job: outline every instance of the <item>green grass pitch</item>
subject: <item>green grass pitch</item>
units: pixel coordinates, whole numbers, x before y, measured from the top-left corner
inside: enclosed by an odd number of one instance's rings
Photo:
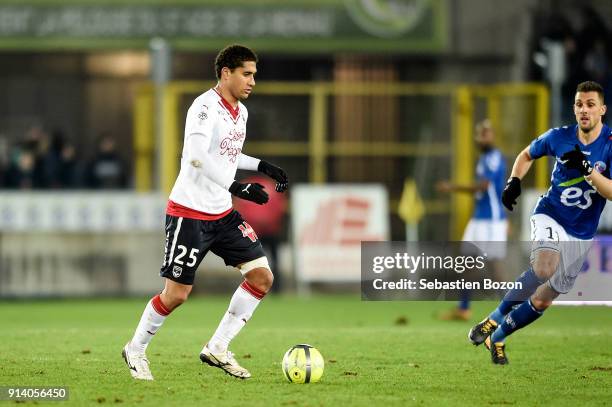
[[[435,312],[451,307],[451,303],[411,302],[363,302],[356,296],[316,296],[310,299],[271,296],[262,303],[253,318],[231,346],[239,361],[252,372],[253,378],[246,381],[237,380],[201,363],[197,356],[204,342],[209,338],[226,308],[229,297],[192,298],[168,319],[147,350],[155,382],[137,382],[132,379],[120,355],[121,350],[137,323],[146,300],[77,300],[0,302],[0,386],[69,386],[70,400],[53,405],[128,405],[183,406],[190,405],[275,406],[390,406],[421,405],[449,406],[544,405],[560,406],[609,405],[612,401],[612,309],[600,307],[554,307],[531,326],[516,333],[508,341],[509,366],[493,366],[484,348],[470,345],[465,336],[472,323],[442,322],[432,318]],[[321,383],[303,385],[285,382],[280,365],[284,352],[296,343],[309,343],[321,351],[327,363]],[[494,303],[474,303],[475,316],[480,317],[493,307]]]

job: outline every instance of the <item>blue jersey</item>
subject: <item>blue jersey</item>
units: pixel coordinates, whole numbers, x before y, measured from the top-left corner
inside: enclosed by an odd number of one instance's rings
[[[581,239],[591,239],[595,234],[601,214],[607,200],[597,193],[593,187],[589,185],[581,174],[579,170],[566,168],[560,161],[560,157],[565,153],[574,149],[577,144],[589,161],[592,167],[606,177],[610,179],[610,165],[612,161],[612,130],[605,125],[596,140],[587,145],[582,144],[577,137],[578,125],[551,129],[532,142],[529,149],[530,156],[534,159],[547,155],[553,156],[556,160],[551,177],[551,185],[545,195],[541,197],[536,206],[534,213],[548,215],[564,228],[568,234]]]
[[[506,218],[501,202],[501,195],[505,185],[506,175],[506,163],[505,159],[500,151],[496,149],[492,149],[485,153],[481,154],[476,169],[476,176],[479,181],[488,181],[488,187],[486,191],[480,191],[475,194],[476,201],[475,210],[473,216],[474,219],[485,220],[500,220]]]

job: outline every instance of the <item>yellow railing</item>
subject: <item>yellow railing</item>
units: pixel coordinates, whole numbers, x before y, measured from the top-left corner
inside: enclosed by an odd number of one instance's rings
[[[529,96],[535,98],[535,133],[527,136],[531,138],[547,130],[548,126],[549,95],[546,87],[540,84],[505,84],[483,85],[401,83],[340,83],[318,82],[270,82],[257,84],[257,95],[300,95],[309,97],[309,128],[308,141],[286,142],[249,140],[249,153],[255,155],[260,154],[280,156],[300,156],[309,158],[308,178],[311,183],[324,183],[327,179],[327,157],[370,156],[407,157],[424,156],[452,157],[452,182],[468,184],[473,182],[474,154],[473,141],[476,101],[481,98],[486,104],[486,112],[496,129],[500,124],[503,116],[501,98],[509,96]],[[329,96],[354,95],[435,96],[450,97],[453,101],[449,119],[452,124],[451,143],[377,142],[354,142],[332,141],[328,134],[328,112]],[[183,81],[169,83],[163,90],[162,110],[164,127],[161,137],[162,158],[158,172],[158,186],[167,193],[171,188],[178,172],[178,156],[182,138],[181,127],[178,122],[180,97],[185,94],[198,94],[214,85],[212,82]],[[135,176],[137,189],[142,191],[151,189],[151,166],[154,147],[153,124],[153,86],[146,84],[139,89],[135,102],[135,121],[134,142],[136,151]],[[471,213],[473,203],[471,197],[454,194],[449,208],[454,218],[450,229],[452,238],[458,239]],[[536,187],[545,188],[547,184],[547,162],[539,159],[536,165]],[[444,212],[448,206],[438,200],[425,202],[428,212]]]
[[[503,115],[501,104],[500,102],[502,97],[532,95],[535,99],[535,133],[527,136],[533,138],[549,130],[549,120],[550,102],[548,89],[544,85],[536,83],[528,83],[524,84],[500,84],[484,86],[469,86],[473,96],[483,98],[487,100],[487,116],[491,121],[494,129],[500,129]],[[535,187],[541,189],[546,189],[548,185],[549,171],[547,159],[541,159],[534,162],[535,170]],[[519,150],[514,152],[518,154]]]

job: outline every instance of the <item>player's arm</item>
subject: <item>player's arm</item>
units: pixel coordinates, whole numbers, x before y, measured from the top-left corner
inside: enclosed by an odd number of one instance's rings
[[[554,152],[551,146],[551,141],[556,133],[556,129],[550,129],[542,134],[532,142],[518,154],[513,165],[511,174],[502,193],[502,203],[508,210],[512,211],[517,199],[521,193],[521,181],[528,172],[532,165],[533,161],[543,156],[554,155]]]
[[[531,146],[527,146],[526,148],[519,153],[514,162],[511,174],[511,178],[515,177],[522,180],[529,170],[534,160],[531,156],[529,151]]]
[[[534,160],[530,153],[531,144],[521,151],[517,156],[513,165],[511,174],[502,193],[502,203],[508,210],[513,211],[513,206],[517,204],[516,199],[521,195],[521,181],[528,172]]]
[[[285,171],[281,168],[266,161],[255,158],[242,153],[238,156],[238,168],[243,170],[260,171],[276,181],[276,185],[275,188],[277,192],[284,192],[288,187],[288,177]]]
[[[203,133],[190,133],[185,140],[185,147],[184,152],[187,156],[188,164],[196,169],[209,179],[226,190],[228,190],[233,180],[229,179],[229,181],[224,175],[222,170],[215,165],[213,160],[209,153],[209,148],[211,140],[210,135]]]
[[[585,180],[603,197],[608,200],[612,200],[612,180],[606,177],[602,174],[597,171],[592,171],[589,175],[585,176]]]

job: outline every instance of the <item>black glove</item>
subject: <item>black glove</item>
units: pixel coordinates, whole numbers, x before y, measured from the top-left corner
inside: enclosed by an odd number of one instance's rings
[[[588,160],[577,144],[576,143],[575,149],[567,152],[562,155],[561,159],[563,164],[566,168],[579,170],[584,176],[590,175],[593,169],[590,164]]]
[[[286,173],[283,169],[265,161],[261,160],[258,166],[258,171],[263,173],[267,175],[271,178],[277,181],[275,188],[276,192],[283,192],[287,190],[288,186],[288,178]]]
[[[508,210],[513,211],[513,206],[517,204],[516,199],[520,196],[521,192],[521,180],[517,177],[511,177],[507,182],[505,187],[502,193],[502,197],[501,199],[503,204]]]
[[[258,183],[252,183],[244,184],[234,181],[230,187],[229,190],[230,193],[242,199],[248,200],[256,203],[260,205],[267,203],[270,198],[262,185]]]

